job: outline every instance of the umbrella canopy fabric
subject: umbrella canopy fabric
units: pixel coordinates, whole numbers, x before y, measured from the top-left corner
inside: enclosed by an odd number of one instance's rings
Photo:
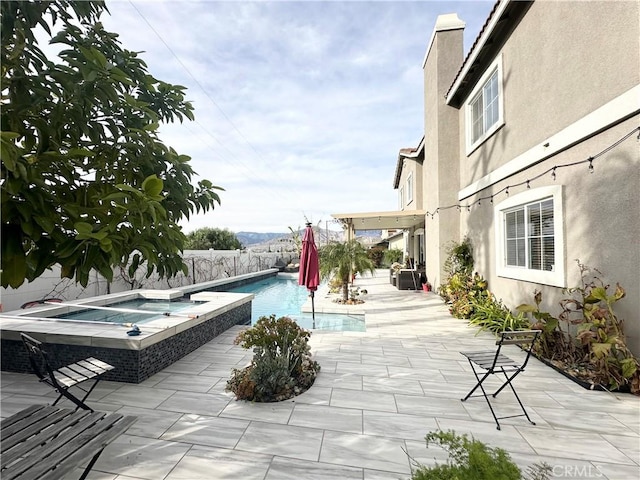
[[[302,240],[302,245],[300,263],[298,284],[306,287],[311,292],[315,292],[320,284],[318,253],[314,238],[313,228],[308,223]]]

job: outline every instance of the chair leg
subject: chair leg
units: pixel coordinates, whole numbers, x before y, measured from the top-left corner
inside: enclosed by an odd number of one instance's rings
[[[102,448],[101,450],[96,453],[87,466],[79,479],[80,480],[85,480],[101,454],[103,450]]]
[[[476,370],[471,362],[470,362],[474,375],[478,382],[472,389],[461,401],[465,401],[472,396],[473,392],[479,387],[482,391],[482,395],[475,395],[478,396],[483,396],[487,403],[494,419],[496,423],[498,430],[501,430],[498,417],[497,417],[489,399],[489,397],[482,384],[488,376],[494,372],[488,371],[480,378]]]
[[[507,373],[503,371],[503,373],[507,379],[507,380],[493,395],[494,398],[506,385],[509,385],[516,399],[522,410],[524,415],[527,419],[533,426],[537,424],[531,420],[525,408],[516,391],[511,382],[522,370],[519,370],[510,377],[508,377]]]

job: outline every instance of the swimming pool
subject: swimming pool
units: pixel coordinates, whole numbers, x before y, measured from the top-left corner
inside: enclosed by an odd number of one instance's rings
[[[296,279],[276,277],[272,277],[230,289],[229,292],[242,293],[250,293],[255,295],[252,301],[252,312],[251,321],[254,325],[260,317],[275,314],[276,318],[287,316],[293,319],[302,327],[306,329],[314,329],[312,313],[302,313],[301,308],[308,298],[309,293],[305,287],[299,285]],[[315,329],[322,330],[351,331],[365,331],[364,315],[324,314],[315,313]]]

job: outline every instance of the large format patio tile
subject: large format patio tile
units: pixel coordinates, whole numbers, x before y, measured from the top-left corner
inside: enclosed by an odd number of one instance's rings
[[[294,409],[288,424],[293,425],[328,430],[356,433],[362,433],[363,423],[363,413],[361,409],[343,408],[330,406],[314,405],[297,404]]]
[[[158,480],[168,475],[189,449],[190,445],[174,442],[170,442],[125,434],[121,436],[112,443],[107,446],[94,467],[98,471],[121,474],[147,480]]]
[[[184,414],[176,412],[170,412],[153,409],[125,406],[117,410],[117,413],[124,415],[137,416],[136,422],[128,428],[127,433],[131,435],[153,438],[158,438],[177,421]]]
[[[524,428],[517,427],[523,437],[532,447],[538,455],[549,456],[557,455],[562,452],[563,457],[580,460],[585,460],[595,462],[611,462],[624,465],[634,465],[633,461],[601,436],[590,432],[579,432],[568,430],[552,430],[538,427]]]
[[[396,412],[397,408],[393,394],[376,392],[347,390],[334,388],[331,399],[330,405],[336,407],[352,408],[392,412]]]
[[[437,423],[435,419],[431,417],[425,417],[395,413],[370,411],[370,410],[363,411],[363,424],[364,434],[393,438],[416,440],[422,440],[429,431],[437,429]]]
[[[259,453],[276,455],[304,460],[318,461],[323,435],[323,430],[287,425],[277,425],[259,422],[252,422],[242,436],[236,448],[239,450]]]
[[[161,388],[186,391],[199,392],[207,392],[218,382],[218,378],[196,375],[172,374],[155,385],[156,388]]]
[[[248,427],[250,421],[244,420],[215,417],[191,414],[184,415],[176,422],[160,437],[165,440],[177,441],[192,444],[221,447],[233,449],[236,445]]]
[[[194,446],[178,463],[165,480],[247,480],[263,480],[267,472],[272,456],[237,451],[228,449],[213,447]]]
[[[146,408],[154,408],[158,406],[167,399],[177,392],[174,390],[163,389],[157,388],[143,387],[136,385],[126,385],[100,399],[102,403],[108,403]]]
[[[368,435],[361,435],[326,431],[324,437],[320,457],[321,462],[395,472],[409,474],[409,461],[404,451],[405,445],[404,441]]]
[[[287,424],[291,416],[295,404],[289,401],[274,403],[265,403],[241,401],[232,401],[223,410],[220,416],[267,422],[272,422],[276,424]]]
[[[264,480],[334,480],[338,479],[345,480],[362,480],[363,476],[362,469],[308,461],[287,458],[275,457]]]
[[[451,399],[431,396],[422,396],[402,395],[396,394],[395,397],[398,410],[399,413],[410,414],[424,416],[456,418],[469,418],[469,414],[465,409],[460,401],[452,401]]]
[[[181,392],[177,392],[160,404],[157,408],[160,410],[164,410],[187,413],[215,416],[219,415],[229,403],[231,399],[225,395],[213,393]]]

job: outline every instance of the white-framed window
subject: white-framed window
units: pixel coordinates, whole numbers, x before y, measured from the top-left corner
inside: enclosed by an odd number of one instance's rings
[[[403,210],[404,208],[404,187],[400,187],[399,190],[399,210]]]
[[[502,61],[503,57],[499,56],[480,79],[470,95],[465,107],[467,155],[469,154],[504,124],[503,111]]]
[[[565,274],[562,186],[549,186],[529,190],[511,197],[496,205],[494,212],[496,229],[497,261],[496,267],[498,276],[562,287],[566,285]]]
[[[406,181],[406,187],[407,205],[411,203],[413,200],[413,175],[414,174],[410,173],[409,174]]]

